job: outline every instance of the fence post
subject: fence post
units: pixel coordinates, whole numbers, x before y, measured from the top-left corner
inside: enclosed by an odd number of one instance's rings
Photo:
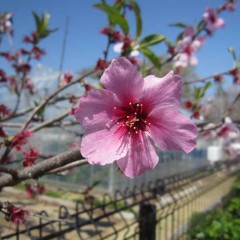
[[[152,204],[142,203],[140,205],[139,221],[139,225],[140,233],[139,240],[156,240],[156,206]]]

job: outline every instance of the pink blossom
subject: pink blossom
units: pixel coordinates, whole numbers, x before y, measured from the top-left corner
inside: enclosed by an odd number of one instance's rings
[[[16,148],[16,150],[21,151],[23,144],[24,146],[27,142],[27,138],[28,138],[32,136],[32,132],[28,131],[30,130],[25,130],[27,131],[17,133],[12,140],[11,144],[12,148]]]
[[[11,222],[17,225],[22,224],[24,224],[26,220],[26,218],[29,214],[29,211],[23,209],[19,207],[16,207],[15,205],[8,203],[7,208],[8,215],[7,219]]]
[[[3,129],[1,125],[0,126],[0,138],[4,138],[8,137],[8,136]]]
[[[0,121],[6,117],[7,117],[12,113],[10,111],[5,105],[1,104],[0,105]]]
[[[224,124],[217,132],[217,136],[219,137],[223,137],[224,138],[228,137],[228,136],[232,129],[230,124]]]
[[[21,73],[25,74],[29,72],[30,72],[31,68],[31,66],[27,63],[24,62],[20,63],[11,65],[14,67],[17,73]]]
[[[178,109],[180,104],[182,86],[182,82],[179,76],[175,75],[172,71],[163,78],[158,78],[152,75],[143,78],[136,68],[131,62],[124,58],[120,58],[112,61],[101,77],[100,82],[106,89],[96,89],[88,92],[88,94],[80,99],[79,106],[75,113],[76,118],[84,128],[84,135],[80,147],[82,155],[87,159],[90,164],[97,164],[104,165],[112,163],[116,161],[119,168],[124,175],[131,178],[142,174],[146,171],[154,168],[158,162],[158,156],[155,150],[158,148],[162,150],[181,150],[187,153],[193,150],[195,146],[195,139],[197,135],[197,129],[191,120],[180,113]]]
[[[239,136],[238,138],[234,138],[230,140],[230,141],[226,143],[225,148],[226,149],[224,149],[226,153],[230,159],[239,158],[240,154],[240,141]]]
[[[39,154],[38,150],[32,147],[27,151],[25,151],[24,150],[23,155],[25,159],[23,162],[23,167],[28,167],[34,165],[35,162],[37,158],[39,158],[40,155]]]
[[[233,78],[233,83],[236,84],[240,83],[240,71],[237,67],[229,71],[229,73]]]
[[[32,58],[39,60],[41,59],[42,55],[46,54],[45,53],[45,51],[36,46],[35,45],[32,49]]]
[[[0,70],[0,82],[5,82],[7,79],[6,73],[1,69]]]
[[[44,193],[45,191],[45,187],[42,185],[33,186],[28,184],[26,184],[25,187],[25,191],[27,195],[31,198],[37,197],[36,196]]]
[[[34,92],[34,85],[32,81],[29,77],[26,77],[24,85],[24,89],[30,90],[29,91],[32,95]]]
[[[106,27],[100,30],[100,32],[101,34],[108,35],[110,32],[111,31],[110,28]]]
[[[98,70],[105,70],[107,68],[107,64],[108,64],[106,60],[104,59],[98,59],[95,69]]]
[[[191,27],[187,27],[183,35],[182,39],[178,41],[177,45],[175,50],[177,54],[176,55],[174,58],[174,63],[175,67],[182,67],[184,68],[190,65],[190,66],[194,66],[198,64],[198,60],[195,55],[194,53],[200,49],[204,42],[204,38],[203,37],[199,37],[194,39],[195,30]]]
[[[61,82],[61,85],[65,85],[70,83],[71,82],[73,78],[73,74],[69,71],[64,73],[63,74]]]
[[[193,107],[193,103],[191,101],[187,101],[183,103],[184,107],[187,109],[191,109]]]
[[[209,130],[207,130],[203,132],[202,135],[205,139],[210,139],[211,135],[211,131]]]
[[[208,8],[203,15],[203,19],[206,24],[206,26],[207,30],[211,33],[210,34],[216,30],[216,29],[221,28],[224,26],[224,20],[222,18],[218,18],[217,14],[218,13],[211,8]]]

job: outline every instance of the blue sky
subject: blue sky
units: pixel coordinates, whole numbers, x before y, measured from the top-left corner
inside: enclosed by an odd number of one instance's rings
[[[70,17],[68,32],[67,44],[63,69],[76,72],[84,68],[95,65],[97,59],[102,56],[102,52],[106,44],[106,38],[99,33],[100,29],[106,26],[107,20],[106,15],[92,6],[98,0],[60,0],[0,0],[1,12],[8,11],[14,13],[14,27],[15,31],[14,42],[14,48],[23,47],[22,41],[23,35],[30,33],[34,28],[34,23],[31,12],[34,11],[41,13],[47,10],[51,15],[50,28],[57,28],[59,30],[42,42],[41,46],[47,51],[47,55],[41,60],[42,64],[57,70],[59,67],[66,17]],[[215,7],[225,2],[221,0],[181,0],[138,0],[141,9],[143,21],[143,29],[142,38],[148,34],[157,33],[165,35],[173,41],[180,30],[169,26],[169,24],[181,21],[191,25],[196,24],[202,16],[203,12],[208,6]],[[196,72],[202,77],[225,70],[233,66],[233,62],[230,55],[227,50],[227,47],[232,46],[239,52],[240,41],[240,17],[238,9],[237,11],[223,14],[222,16],[226,22],[226,26],[218,31],[206,41],[205,45],[197,55],[199,59],[199,65]],[[164,53],[163,48],[155,47],[158,53]],[[5,48],[7,44],[6,38],[4,43],[1,50]],[[134,34],[134,23],[130,17]],[[113,2],[113,0],[109,0],[108,2]]]

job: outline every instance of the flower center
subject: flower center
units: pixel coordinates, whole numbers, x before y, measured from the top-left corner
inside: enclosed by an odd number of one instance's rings
[[[213,14],[211,14],[209,18],[210,22],[214,24],[217,20],[216,16]]]
[[[192,51],[192,47],[189,45],[187,45],[184,50],[184,51],[187,55],[191,55],[193,50]]]
[[[114,107],[114,118],[116,119],[116,123],[120,126],[119,127],[117,131],[121,130],[125,130],[128,134],[132,134],[133,133],[137,134],[141,131],[145,131],[146,130],[146,126],[151,124],[146,120],[147,118],[147,114],[144,110],[144,107],[142,103],[135,103],[129,102],[127,106],[119,107],[121,108]]]

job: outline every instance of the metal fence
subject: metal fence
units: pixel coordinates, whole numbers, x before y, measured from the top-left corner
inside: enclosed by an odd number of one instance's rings
[[[113,195],[105,194],[102,199],[91,203],[76,203],[75,209],[71,210],[65,206],[59,206],[58,219],[51,220],[51,215],[44,211],[40,213],[42,217],[39,217],[37,221],[29,221],[26,228],[11,234],[2,235],[0,239],[79,239],[84,240],[88,239],[95,240],[125,240],[129,239],[150,240],[165,240],[186,239],[186,233],[188,229],[188,222],[193,212],[205,211],[212,208],[221,202],[221,201],[229,192],[240,167],[239,161],[232,161],[230,162],[219,162],[212,166],[204,167],[176,175],[157,180],[141,186],[129,189],[127,187],[123,192],[117,191]]]

